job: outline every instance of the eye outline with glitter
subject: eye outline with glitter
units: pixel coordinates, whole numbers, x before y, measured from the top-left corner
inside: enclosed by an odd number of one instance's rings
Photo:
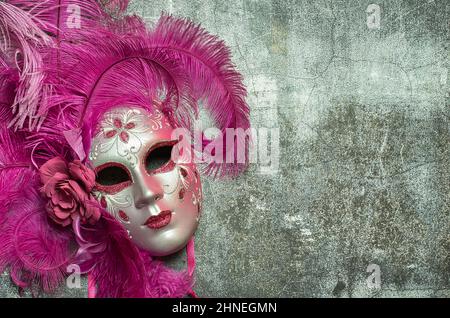
[[[141,164],[145,167],[145,171],[148,176],[153,176],[157,174],[170,172],[170,171],[174,170],[176,165],[172,158],[172,152],[174,148],[174,146],[180,141],[178,140],[162,140],[154,144],[147,150],[146,154],[143,158]],[[172,147],[170,158],[163,164],[159,167],[155,169],[149,171],[147,168],[147,159],[148,159],[152,152],[159,148],[166,147],[168,146]]]
[[[107,162],[95,168],[96,179],[95,188],[98,191],[106,194],[113,195],[119,193],[133,184],[133,179],[131,174],[127,168],[123,164],[115,162]],[[116,184],[110,185],[103,185],[98,182],[98,174],[103,170],[112,167],[116,167],[122,169],[127,174],[128,180]]]

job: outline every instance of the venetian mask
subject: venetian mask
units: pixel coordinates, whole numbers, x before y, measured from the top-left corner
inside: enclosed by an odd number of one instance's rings
[[[138,246],[156,256],[164,256],[176,252],[185,246],[196,230],[200,216],[202,192],[199,175],[194,163],[176,163],[171,155],[173,148],[179,140],[173,138],[174,129],[164,115],[157,108],[150,111],[136,107],[118,106],[105,113],[99,124],[92,142],[89,159],[96,172],[96,189],[94,193],[103,206],[125,227],[132,241]]]

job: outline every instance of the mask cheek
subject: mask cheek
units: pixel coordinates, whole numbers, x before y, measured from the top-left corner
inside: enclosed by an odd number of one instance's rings
[[[200,180],[195,165],[179,165],[178,170],[180,181],[180,186],[177,191],[176,195],[176,200],[178,208],[188,210],[192,217],[193,216],[198,217],[201,208],[200,204],[202,199],[202,193]]]
[[[133,198],[129,190],[127,189],[115,194],[110,194],[102,192],[95,192],[94,194],[101,204],[106,210],[118,220],[122,223],[129,224],[133,222],[134,215],[130,212],[133,210]]]
[[[124,191],[128,193],[119,193],[112,195],[105,195],[106,200],[108,203],[107,210],[110,214],[114,216],[117,221],[121,223],[126,230],[130,239],[134,241],[144,235],[142,228],[141,230],[142,219],[139,215],[139,211],[134,207],[134,203],[133,198],[130,193],[132,191]]]
[[[175,212],[167,228],[156,231],[151,231],[144,227],[142,227],[149,215],[145,211],[136,209],[134,193],[136,184],[133,184],[128,188],[116,194],[106,194],[102,193],[101,196],[107,205],[107,209],[124,227],[128,232],[129,237],[140,247],[158,255],[167,255],[184,246],[195,231],[198,225],[201,197],[201,185],[197,176],[195,168],[188,166],[176,166],[171,172],[151,176],[153,182],[164,189],[162,198],[154,203],[154,208],[159,211],[170,210]]]

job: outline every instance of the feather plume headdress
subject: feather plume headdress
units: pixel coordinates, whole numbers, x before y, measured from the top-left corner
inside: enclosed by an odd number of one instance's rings
[[[63,0],[33,1],[11,0],[0,4],[0,271],[8,269],[15,284],[23,289],[35,285],[47,292],[57,287],[65,279],[67,264],[79,264],[83,272],[93,276],[98,288],[97,297],[181,297],[190,291],[192,281],[189,273],[173,271],[137,248],[129,239],[124,228],[99,205],[85,207],[86,211],[99,211],[95,225],[84,225],[74,218],[73,228],[61,228],[48,217],[45,208],[48,199],[42,195],[42,166],[53,158],[61,158],[65,161],[88,165],[87,153],[97,124],[102,115],[112,107],[123,103],[149,108],[158,107],[176,127],[183,127],[192,131],[201,104],[222,132],[229,128],[249,128],[249,109],[245,101],[246,93],[241,77],[232,63],[229,50],[222,41],[189,20],[163,15],[154,28],[148,29],[138,17],[124,15],[129,1],[87,1]],[[205,162],[202,172],[215,177],[234,176],[246,169],[247,163],[227,163]],[[224,154],[232,147],[220,139]],[[202,147],[216,141],[202,138]]]

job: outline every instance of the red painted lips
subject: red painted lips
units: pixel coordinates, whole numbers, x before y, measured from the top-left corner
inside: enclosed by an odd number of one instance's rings
[[[159,213],[158,215],[149,217],[145,223],[145,225],[152,229],[158,229],[163,227],[169,224],[171,220],[172,211],[167,210]]]

